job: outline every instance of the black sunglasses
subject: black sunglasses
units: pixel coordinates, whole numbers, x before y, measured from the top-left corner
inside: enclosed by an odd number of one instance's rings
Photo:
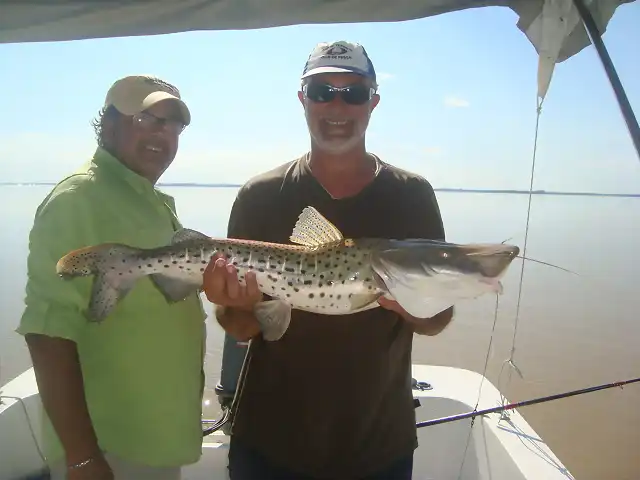
[[[338,94],[346,104],[353,105],[362,105],[369,101],[375,92],[375,89],[362,84],[355,84],[343,87],[336,87],[328,84],[314,83],[309,83],[303,86],[304,95],[314,102],[321,103],[327,103],[333,101]]]

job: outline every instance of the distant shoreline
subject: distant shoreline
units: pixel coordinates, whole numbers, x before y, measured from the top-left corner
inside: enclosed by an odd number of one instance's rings
[[[623,197],[640,198],[640,193],[607,193],[585,192],[552,191],[546,190],[535,190],[530,193],[536,195],[567,196],[585,196],[608,197]],[[530,192],[526,190],[506,189],[478,189],[456,188],[433,188],[437,192],[475,193],[496,194],[519,194],[528,195]],[[168,183],[158,183],[158,187],[179,187],[202,188],[238,188],[242,186],[241,184],[213,183],[166,182]],[[54,186],[55,182],[0,182],[0,186]]]

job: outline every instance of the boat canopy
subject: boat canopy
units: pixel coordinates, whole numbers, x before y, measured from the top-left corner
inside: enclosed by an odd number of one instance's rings
[[[256,29],[307,24],[324,24],[407,21],[475,8],[498,7],[509,8],[518,16],[517,27],[525,34],[539,55],[538,96],[544,98],[556,63],[566,60],[590,44],[590,40],[574,2],[579,1],[588,8],[600,34],[604,33],[611,18],[619,6],[636,0],[179,0],[107,1],[85,0],[34,0],[0,1],[0,43],[48,42],[117,37],[158,35],[191,31]]]
[[[509,8],[519,16],[517,27],[524,32],[538,50],[541,42],[531,29],[546,10],[575,8],[571,0],[182,0],[106,1],[84,0],[22,0],[0,2],[0,43],[65,41],[98,38],[166,34],[192,31],[257,29],[291,25],[340,23],[387,22],[413,20],[463,10],[493,6]],[[621,5],[635,0],[584,0],[602,34],[616,9]],[[577,53],[590,43],[583,25],[579,22],[572,27],[559,51],[558,61],[562,61]]]

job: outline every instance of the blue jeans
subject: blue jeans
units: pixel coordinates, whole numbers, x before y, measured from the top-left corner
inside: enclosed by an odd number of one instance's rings
[[[244,445],[232,436],[230,442],[228,458],[229,462],[229,472],[230,480],[318,480],[311,477],[306,477],[269,463],[260,453]],[[352,480],[411,480],[413,468],[413,455],[396,461],[379,472]]]

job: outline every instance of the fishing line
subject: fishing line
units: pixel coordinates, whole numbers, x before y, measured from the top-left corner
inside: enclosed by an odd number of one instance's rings
[[[533,184],[535,176],[535,171],[539,124],[543,99],[538,96],[537,100],[535,132],[533,146],[533,152],[531,169],[526,221],[524,242],[522,253],[518,258],[522,258],[518,292],[511,351],[509,358],[503,364],[498,379],[497,386],[500,394],[501,402],[501,406],[505,406],[506,398],[500,386],[500,380],[505,364],[509,364],[518,374],[522,378],[522,373],[513,361],[521,301],[523,281],[524,277],[524,269],[530,224],[531,206],[533,193]],[[469,431],[458,476],[458,480],[461,478],[466,456],[472,433],[477,410],[480,401],[483,384],[487,373],[488,365],[499,309],[499,294],[496,294],[496,305],[494,311],[494,319],[483,371],[480,383],[476,404],[472,412],[468,414],[471,419]],[[507,384],[511,382],[511,374],[510,372]],[[501,414],[506,415],[506,409],[503,409]],[[540,261],[530,260],[539,263],[546,263]]]
[[[481,377],[476,403],[472,412],[473,413],[477,412],[480,401],[483,383],[486,377],[486,373],[488,368],[488,364],[498,316],[499,308],[499,295],[496,293],[496,302],[494,310],[494,319],[487,352],[485,358],[485,362],[482,376]],[[462,474],[465,461],[473,430],[475,420],[475,416],[471,416],[470,426],[460,467],[458,478],[460,480]]]
[[[523,378],[522,373],[513,360],[516,346],[516,340],[520,315],[521,300],[524,277],[525,261],[528,243],[528,236],[530,227],[531,207],[533,195],[533,186],[535,178],[535,172],[540,119],[544,99],[537,95],[536,100],[536,120],[533,147],[530,178],[524,240],[522,255],[523,259],[521,264],[520,277],[518,289],[516,309],[511,349],[509,357],[503,364],[500,371],[497,384],[501,399],[501,403],[503,407],[507,399],[501,386],[501,381],[502,375],[505,365],[513,367],[508,370],[507,389],[511,381],[512,370],[516,371],[521,379]]]

